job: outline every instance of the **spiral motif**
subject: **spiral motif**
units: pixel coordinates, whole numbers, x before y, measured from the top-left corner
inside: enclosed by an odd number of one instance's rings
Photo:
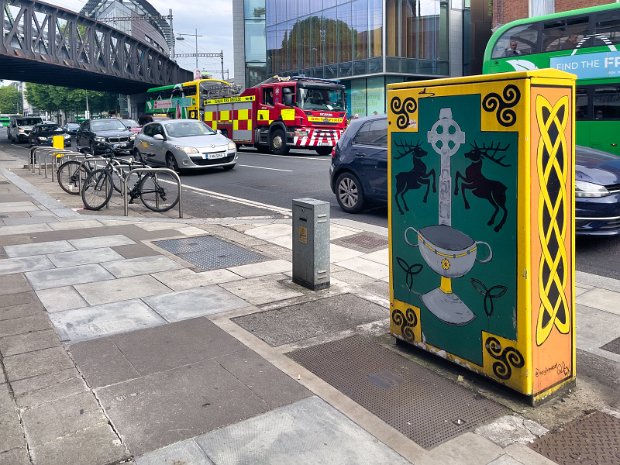
[[[415,337],[413,332],[413,328],[418,325],[418,320],[416,315],[412,308],[408,307],[404,315],[402,311],[397,309],[393,311],[392,316],[392,321],[400,327],[402,336],[408,341],[411,342],[415,342]]]
[[[516,86],[511,84],[505,87],[502,93],[502,96],[496,93],[490,93],[483,99],[482,106],[486,112],[496,112],[496,116],[498,123],[505,127],[508,127],[514,125],[516,121],[516,112],[510,108],[514,107],[519,102],[521,95],[520,91]]]
[[[536,340],[538,347],[546,341],[555,326],[561,334],[568,334],[570,330],[570,317],[567,299],[568,273],[570,267],[565,239],[570,226],[567,215],[571,193],[567,191],[565,179],[570,173],[567,142],[565,135],[566,128],[569,118],[569,97],[564,95],[553,107],[543,96],[538,95],[536,102],[536,114],[541,136],[538,146],[537,161],[538,180],[540,187],[540,195],[538,205],[539,236],[541,245],[541,257],[539,267],[538,285],[541,302],[537,323]]]
[[[488,353],[497,361],[493,363],[493,372],[499,379],[508,380],[512,374],[512,368],[520,368],[524,366],[525,360],[518,350],[512,347],[509,347],[502,349],[500,341],[493,337],[489,337],[485,344]]]
[[[409,122],[413,113],[417,110],[417,103],[415,99],[411,97],[407,97],[403,102],[399,97],[396,97],[391,100],[390,105],[391,111],[397,115],[396,124],[399,129],[405,129],[409,126]]]

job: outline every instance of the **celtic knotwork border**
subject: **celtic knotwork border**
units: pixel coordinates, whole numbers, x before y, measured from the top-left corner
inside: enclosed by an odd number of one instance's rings
[[[485,343],[485,347],[490,356],[497,360],[493,364],[493,373],[499,378],[503,380],[509,380],[512,374],[512,368],[523,368],[525,361],[521,353],[516,349],[512,347],[507,347],[503,349],[499,340],[494,337],[488,337]]]
[[[392,314],[392,321],[400,327],[402,336],[409,342],[415,342],[415,337],[413,332],[413,328],[418,325],[418,319],[413,309],[409,307],[406,310],[404,315],[400,309],[395,309]]]
[[[412,97],[406,97],[403,102],[399,97],[395,97],[391,100],[390,105],[391,111],[397,115],[396,124],[399,129],[405,129],[409,126],[410,116],[412,114],[416,111],[418,106],[416,100]]]
[[[515,111],[510,108],[514,107],[520,100],[521,94],[517,86],[511,84],[506,86],[503,91],[501,96],[496,93],[490,93],[482,100],[482,108],[487,112],[496,112],[496,116],[498,123],[505,127],[509,127],[515,124],[517,117]]]

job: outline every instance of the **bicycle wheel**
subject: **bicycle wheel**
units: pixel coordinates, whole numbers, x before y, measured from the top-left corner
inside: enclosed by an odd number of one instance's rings
[[[148,208],[153,211],[160,212],[164,212],[173,208],[179,202],[179,195],[176,178],[173,174],[166,172],[159,172],[157,173],[146,173],[140,182],[139,188],[141,201]]]
[[[81,162],[74,160],[68,160],[60,165],[57,170],[57,181],[62,189],[69,194],[76,195],[80,195],[80,184],[81,186],[80,177],[82,182],[83,182],[91,171],[87,165],[82,165]]]
[[[107,169],[97,169],[89,174],[82,186],[81,196],[86,209],[91,210],[99,210],[107,204],[112,196],[113,184],[110,174]]]

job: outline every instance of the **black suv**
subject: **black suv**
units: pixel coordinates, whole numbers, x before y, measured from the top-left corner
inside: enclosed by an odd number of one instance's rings
[[[130,155],[133,148],[133,143],[135,136],[123,123],[120,119],[112,118],[108,119],[93,119],[82,122],[76,134],[76,146],[81,150],[87,150],[95,155],[111,151],[118,155]]]

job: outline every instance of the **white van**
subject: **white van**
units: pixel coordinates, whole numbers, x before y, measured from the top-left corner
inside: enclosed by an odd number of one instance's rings
[[[29,117],[17,116],[11,116],[7,130],[7,136],[9,140],[17,143],[26,142],[29,140],[29,135],[32,128],[35,124],[42,123],[43,121],[40,117],[36,116]]]

